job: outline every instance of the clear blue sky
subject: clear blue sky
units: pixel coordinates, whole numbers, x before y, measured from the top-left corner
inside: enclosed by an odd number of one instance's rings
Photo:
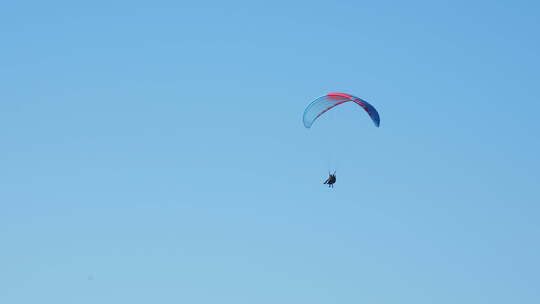
[[[311,303],[409,303],[413,304],[500,303],[540,304],[539,114],[540,108],[540,5],[535,1],[107,1],[4,1],[0,6],[0,303],[185,303],[196,304]],[[346,104],[306,131],[300,117],[310,100],[331,91],[344,91],[369,100],[381,113],[381,127],[377,130],[362,111]],[[338,166],[338,182],[332,191],[321,184],[330,166]]]

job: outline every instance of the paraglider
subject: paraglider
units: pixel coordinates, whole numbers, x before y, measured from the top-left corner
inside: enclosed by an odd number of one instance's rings
[[[366,101],[362,99],[352,95],[344,93],[336,93],[334,92],[318,98],[308,105],[303,114],[303,123],[306,128],[310,128],[318,118],[328,111],[337,106],[347,102],[353,102],[363,108],[372,120],[376,127],[379,127],[380,123],[380,118],[376,109]]]
[[[369,103],[367,101],[355,96],[346,93],[332,92],[334,93],[329,93],[316,99],[307,106],[303,115],[303,123],[305,127],[309,129],[317,119],[327,112],[335,107],[348,102],[352,102],[364,109],[376,127],[379,127],[380,123],[380,116],[376,109]],[[326,184],[332,189],[336,181],[335,170],[334,173],[329,175],[328,179],[323,183]]]
[[[336,173],[335,170],[333,174],[329,173],[329,177],[328,178],[324,183],[325,184],[329,184],[327,185],[331,188],[333,188],[333,185],[336,181]]]

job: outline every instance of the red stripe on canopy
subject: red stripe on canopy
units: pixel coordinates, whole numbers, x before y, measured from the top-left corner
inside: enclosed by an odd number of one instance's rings
[[[354,98],[354,96],[344,93],[334,92],[330,93],[328,93],[327,96],[337,96],[347,98]]]

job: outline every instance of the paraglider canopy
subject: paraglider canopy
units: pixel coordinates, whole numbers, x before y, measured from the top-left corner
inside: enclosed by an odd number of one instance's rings
[[[346,93],[332,92],[318,98],[308,105],[304,112],[303,121],[305,127],[310,128],[315,121],[326,112],[337,106],[347,102],[353,102],[363,108],[372,120],[376,127],[379,127],[380,123],[380,118],[376,109],[366,101],[358,97]]]

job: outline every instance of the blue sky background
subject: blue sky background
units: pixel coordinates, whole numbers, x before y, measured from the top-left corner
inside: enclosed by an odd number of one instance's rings
[[[0,303],[409,303],[540,303],[540,267],[539,123],[540,7],[536,1],[192,1],[11,1],[0,4]],[[381,129],[374,128],[365,112],[346,104],[305,130],[300,117],[309,101],[330,91],[344,91],[369,100],[381,113]],[[332,191],[321,184],[330,166],[338,168],[338,182]]]

